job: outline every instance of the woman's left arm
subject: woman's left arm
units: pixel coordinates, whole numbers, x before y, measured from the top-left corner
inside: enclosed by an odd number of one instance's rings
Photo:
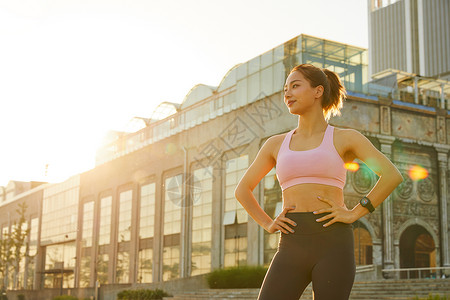
[[[355,157],[362,161],[374,172],[380,177],[375,185],[370,192],[366,195],[371,201],[374,208],[378,207],[392,192],[403,180],[402,175],[393,163],[382,153],[362,134],[356,130],[352,129],[345,129],[345,138],[348,142],[347,151],[351,151]],[[329,204],[330,208],[319,210],[313,213],[318,213],[329,212],[329,214],[317,220],[319,222],[330,219],[330,221],[324,225],[325,227],[336,222],[352,223],[369,213],[368,209],[364,207],[359,203],[351,210],[339,206],[329,199],[319,198],[321,200]]]

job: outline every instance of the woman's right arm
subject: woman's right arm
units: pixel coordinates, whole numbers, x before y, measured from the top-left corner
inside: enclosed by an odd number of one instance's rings
[[[285,217],[285,213],[292,208],[286,208],[273,221],[261,207],[253,194],[253,190],[266,174],[275,166],[276,162],[273,155],[273,150],[276,145],[276,141],[274,137],[270,137],[262,146],[253,162],[244,174],[237,186],[235,190],[235,197],[242,205],[251,217],[261,226],[270,233],[280,230],[284,233],[289,233],[285,230],[293,231],[285,222],[290,223],[295,226],[295,222]]]

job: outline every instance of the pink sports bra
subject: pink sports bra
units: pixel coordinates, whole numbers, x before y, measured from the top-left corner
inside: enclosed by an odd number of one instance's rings
[[[290,141],[295,129],[292,130],[287,133],[278,152],[276,164],[276,175],[283,191],[291,186],[303,183],[315,183],[335,186],[343,189],[346,181],[346,170],[344,162],[334,146],[333,141],[334,127],[328,124],[322,142],[317,148],[303,151],[294,151],[289,148]]]

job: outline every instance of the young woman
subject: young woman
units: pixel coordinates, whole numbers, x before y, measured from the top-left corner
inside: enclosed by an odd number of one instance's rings
[[[321,69],[309,64],[303,64],[294,67],[286,80],[284,91],[284,101],[290,113],[299,116],[297,127],[284,134],[272,136],[263,144],[254,161],[242,177],[235,190],[235,196],[254,220],[270,233],[281,232],[278,248],[266,274],[259,295],[258,300],[298,300],[307,286],[312,281],[315,300],[348,300],[354,280],[355,271],[354,246],[352,223],[371,212],[385,200],[388,196],[403,180],[401,174],[388,158],[375,148],[368,139],[356,130],[336,128],[327,123],[331,115],[340,114],[339,110],[343,105],[345,91],[337,74],[327,69]],[[350,210],[345,206],[343,190],[346,178],[345,163],[351,162],[356,158],[362,160],[380,177],[373,189],[354,207]],[[252,192],[259,182],[274,166],[282,190],[283,210],[274,220],[268,216],[258,203]]]

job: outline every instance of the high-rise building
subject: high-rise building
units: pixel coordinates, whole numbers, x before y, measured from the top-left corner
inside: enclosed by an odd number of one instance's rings
[[[369,16],[369,75],[371,76],[387,69],[395,69],[425,77],[448,80],[450,79],[450,1],[446,0],[368,0]]]

